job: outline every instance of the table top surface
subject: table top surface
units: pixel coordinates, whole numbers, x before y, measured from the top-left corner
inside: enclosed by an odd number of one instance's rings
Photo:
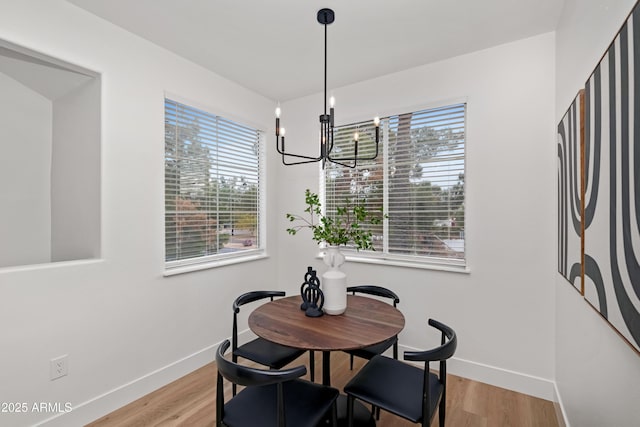
[[[403,314],[390,304],[374,298],[355,295],[347,295],[347,310],[341,315],[325,315],[315,318],[306,316],[300,308],[302,298],[298,295],[278,299],[259,306],[250,315],[248,321],[250,329],[258,336],[276,343],[300,349],[322,351],[352,350],[365,347],[379,343],[398,334],[404,328],[405,320]]]

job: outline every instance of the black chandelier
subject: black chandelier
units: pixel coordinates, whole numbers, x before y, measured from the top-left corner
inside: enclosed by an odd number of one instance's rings
[[[333,157],[332,153],[334,146],[334,106],[335,100],[331,96],[329,114],[327,114],[327,25],[333,23],[335,19],[334,11],[325,7],[317,12],[317,19],[320,24],[324,25],[324,38],[325,42],[324,57],[324,113],[319,116],[320,124],[320,153],[318,157],[314,157],[289,153],[285,151],[285,129],[280,127],[280,117],[281,111],[279,105],[276,109],[276,146],[278,153],[282,155],[282,161],[284,165],[295,165],[322,161],[322,168],[324,169],[326,162],[329,161],[345,167],[355,168],[358,161],[368,160],[372,160],[376,158],[378,154],[379,140],[379,117],[374,118],[375,132],[375,154],[369,157],[362,157],[358,156],[358,142],[359,136],[357,131],[353,137],[353,155],[344,157]]]

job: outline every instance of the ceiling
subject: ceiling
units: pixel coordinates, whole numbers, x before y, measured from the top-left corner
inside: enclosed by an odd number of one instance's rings
[[[328,85],[330,89],[554,30],[562,10],[564,0],[270,0],[66,0],[80,7],[271,99],[282,101],[323,91],[323,26],[316,21],[316,14],[319,9],[329,7],[335,11],[336,21],[328,27]]]

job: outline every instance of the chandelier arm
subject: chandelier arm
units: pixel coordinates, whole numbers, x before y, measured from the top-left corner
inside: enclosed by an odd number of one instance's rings
[[[357,156],[353,157],[342,157],[336,158],[329,156],[328,157],[329,161],[335,162],[336,160],[341,161],[364,161],[375,160],[377,157],[379,151],[378,146],[378,144],[376,144],[376,149],[375,154],[374,154],[370,157],[361,157]]]
[[[375,138],[375,153],[370,157],[359,157],[356,151],[355,156],[351,157],[340,157],[334,158],[328,155],[328,160],[337,163],[336,161],[366,161],[375,160],[379,153],[379,129],[380,128],[376,127]]]
[[[315,157],[290,153],[288,153],[281,149],[278,143],[280,138],[280,142],[284,143],[284,137],[280,136],[279,138],[277,135],[276,140],[276,148],[278,153],[284,156],[288,156],[297,158],[310,159],[308,160],[318,161],[322,159],[322,156]]]
[[[284,157],[290,157],[294,158],[305,159],[311,161],[319,161],[323,158],[321,156],[317,157],[306,156],[304,155],[300,155],[289,153],[282,153],[280,154]]]
[[[322,159],[322,156],[315,157],[290,153],[289,153],[278,151],[283,157],[284,158],[285,156],[290,157],[304,159],[306,159],[310,161],[318,161]]]
[[[319,161],[323,158],[321,156],[317,157],[313,157],[304,155],[299,155],[290,153],[282,152],[283,153],[279,153],[284,157],[291,157],[295,158],[306,159],[310,161]]]
[[[323,159],[321,158],[309,158],[312,160],[305,160],[293,162],[288,162],[285,160],[285,156],[308,158],[305,156],[299,156],[286,154],[282,156],[282,163],[285,165],[297,165],[301,164],[314,163],[319,161]]]
[[[278,138],[283,144],[284,140],[284,137],[276,137],[276,148],[278,153],[282,155],[282,161],[284,165],[294,165],[308,163],[317,162],[322,160],[322,156],[315,157],[303,155],[300,155],[292,153],[288,153],[280,149],[278,142]],[[285,159],[288,157],[303,159],[303,161],[295,162],[287,162]]]
[[[334,159],[328,156],[327,156],[325,160],[327,160],[335,164],[337,164],[341,166],[353,169],[357,166],[357,160],[360,160],[358,159]],[[352,160],[354,164],[349,164],[345,163],[339,160]]]

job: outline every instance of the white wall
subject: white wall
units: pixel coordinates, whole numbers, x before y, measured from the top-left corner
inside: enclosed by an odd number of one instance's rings
[[[421,107],[463,100],[468,102],[466,177],[467,191],[466,214],[469,274],[365,264],[347,263],[348,283],[376,283],[393,288],[401,298],[400,307],[406,317],[406,327],[400,336],[401,345],[418,349],[436,342],[427,340],[427,318],[431,317],[450,324],[459,334],[459,346],[450,372],[551,399],[553,395],[554,363],[554,255],[555,235],[554,190],[555,186],[554,125],[554,34],[547,34],[333,90],[338,122],[409,111]],[[280,168],[280,203],[278,215],[279,276],[282,282],[300,284],[307,265],[312,265],[322,272],[326,267],[315,257],[317,250],[308,234],[286,235],[285,212],[300,213],[304,207],[304,188],[318,189],[318,168],[312,165]],[[317,153],[318,116],[322,107],[322,94],[282,104],[282,125],[287,128],[287,147],[296,152]]]
[[[45,263],[50,261],[50,240],[51,236],[49,184],[50,180],[52,109],[51,101],[7,75],[0,73],[0,127],[1,131],[0,148],[2,163],[0,170],[0,198],[2,206],[0,210],[0,267],[30,264]]]
[[[245,264],[163,278],[164,188],[164,91],[176,94],[219,112],[270,129],[273,103],[60,0],[3,1],[0,17],[0,38],[100,73],[102,81],[101,122],[101,260],[68,262],[29,267],[0,269],[0,326],[2,333],[0,396],[1,402],[70,402],[74,410],[49,425],[82,425],[212,360],[213,346],[231,334],[231,302],[236,295],[256,286],[256,277],[261,279],[260,286],[276,287],[276,265],[273,258]],[[0,426],[28,426],[56,415],[51,413],[0,414]],[[49,359],[69,354],[69,376],[49,381]],[[267,217],[269,231],[275,229],[275,216]],[[276,194],[275,182],[267,191]]]
[[[51,262],[97,258],[100,253],[100,84],[100,78],[96,77],[83,85],[55,100],[53,106],[53,140],[51,174]]]
[[[560,275],[556,275],[556,316],[557,320],[556,367],[556,380],[561,402],[570,425],[583,427],[616,426],[637,426],[640,419],[640,358]],[[579,89],[583,88],[584,84],[633,7],[635,0],[565,0],[565,7],[557,30],[556,47],[557,62],[556,85],[556,123],[558,123]]]

